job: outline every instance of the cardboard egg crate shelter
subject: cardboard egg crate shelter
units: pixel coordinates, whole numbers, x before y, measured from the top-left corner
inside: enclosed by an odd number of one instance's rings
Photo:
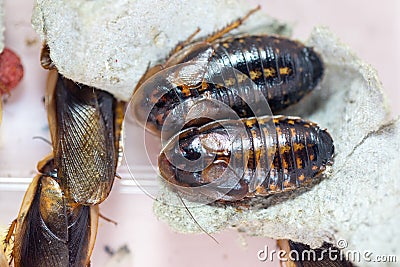
[[[206,231],[211,233],[234,227],[247,234],[281,239],[285,238],[319,247],[324,241],[335,244],[338,240],[345,239],[348,245],[345,251],[370,251],[376,254],[399,254],[400,230],[397,226],[400,219],[400,213],[395,211],[400,205],[400,156],[400,120],[391,120],[381,83],[374,68],[359,59],[351,49],[341,42],[334,34],[324,27],[316,27],[306,43],[320,53],[325,63],[324,79],[312,94],[283,113],[298,116],[317,122],[322,128],[327,128],[335,141],[335,163],[316,184],[306,189],[270,198],[256,198],[245,202],[251,207],[238,211],[237,207],[216,205],[191,207],[190,211],[197,221]],[[51,1],[37,0],[32,20],[37,33],[49,44],[52,59],[61,73],[71,79],[109,91],[121,99],[128,100],[136,83],[144,72],[149,62],[154,63],[164,59],[177,42],[184,40],[200,25],[200,37],[222,27],[235,18],[242,16],[251,8],[243,1],[191,1],[186,3],[178,1],[141,1],[129,3],[122,1]],[[197,233],[201,231],[174,194],[164,186],[154,205],[154,213],[178,232]],[[261,11],[250,18],[238,31],[288,34],[290,30],[288,26],[268,17]],[[188,206],[196,205],[187,201]],[[196,17],[191,13],[196,9]]]

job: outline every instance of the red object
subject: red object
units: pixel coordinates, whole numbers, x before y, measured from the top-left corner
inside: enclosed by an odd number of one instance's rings
[[[17,55],[11,50],[5,47],[3,51],[0,55],[0,94],[8,93],[14,88],[18,85],[23,76],[23,67],[20,59],[18,55]]]

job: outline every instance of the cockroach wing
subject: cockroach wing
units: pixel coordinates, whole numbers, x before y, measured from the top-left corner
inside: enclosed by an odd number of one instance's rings
[[[37,176],[31,184],[26,195],[19,215],[17,221],[17,226],[15,232],[15,242],[13,251],[14,263],[14,267],[35,266],[53,266],[68,266],[68,248],[67,241],[68,237],[67,230],[67,219],[65,215],[65,207],[62,192],[56,181],[50,177],[44,176]]]
[[[115,175],[118,155],[118,150],[115,132],[114,110],[116,102],[111,94],[84,85],[80,85],[59,75],[54,90],[49,98],[49,120],[55,157],[55,163],[62,188],[68,198],[80,204],[97,204],[103,201],[108,195],[111,189]]]
[[[93,248],[96,235],[97,231],[98,213],[98,206],[87,206],[79,205],[68,211],[68,219],[69,223],[68,230],[68,234],[69,262],[70,266],[87,266],[89,265],[91,253]]]
[[[25,196],[20,212],[16,221],[14,246],[12,254],[15,267],[32,266],[89,266],[91,255],[95,241],[99,214],[98,210],[98,206],[85,206],[71,202],[69,204],[56,180],[47,173],[35,177],[29,187]],[[51,168],[53,161],[46,157],[39,166],[41,170],[47,170]]]

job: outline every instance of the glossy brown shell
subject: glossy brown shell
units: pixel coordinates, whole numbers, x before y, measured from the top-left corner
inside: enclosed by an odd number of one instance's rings
[[[98,206],[88,207],[70,202],[65,198],[56,178],[51,176],[52,174],[47,174],[38,174],[31,183],[25,195],[16,223],[14,234],[14,245],[12,254],[15,267],[36,266],[88,266],[97,231],[98,215]],[[48,160],[46,164],[53,164],[53,160]],[[43,165],[43,170],[49,169],[47,165]]]
[[[212,122],[199,127],[189,128],[175,135],[162,151],[159,157],[159,169],[163,178],[183,191],[189,189],[198,188],[199,198],[201,194],[227,201],[235,201],[256,195],[263,196],[295,189],[305,185],[324,171],[327,165],[332,164],[334,149],[333,140],[327,131],[320,128],[317,124],[294,117],[277,116],[273,117],[250,118],[239,120],[224,120]],[[275,127],[271,128],[269,122],[273,121]]]

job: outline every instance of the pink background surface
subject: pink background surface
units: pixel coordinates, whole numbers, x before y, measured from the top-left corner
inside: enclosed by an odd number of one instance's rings
[[[95,251],[92,258],[94,267],[105,266],[110,257],[103,248],[107,245],[114,250],[126,243],[133,254],[127,264],[118,266],[239,266],[279,266],[268,262],[258,262],[256,253],[267,245],[273,250],[275,243],[265,238],[240,236],[236,231],[231,230],[215,235],[219,245],[205,235],[185,235],[172,232],[166,224],[157,220],[152,212],[152,199],[142,193],[123,193],[123,182],[117,180],[109,199],[100,208],[104,215],[118,222],[117,227],[101,219]],[[17,214],[27,183],[24,179],[34,177],[37,161],[50,152],[50,147],[42,141],[32,140],[33,135],[48,138],[47,119],[42,101],[46,77],[46,73],[39,65],[40,41],[30,25],[32,0],[5,0],[6,24],[5,43],[21,56],[25,69],[25,76],[23,81],[7,100],[3,107],[3,123],[0,129],[0,177],[4,183],[0,183],[0,225],[7,225]],[[400,94],[397,88],[399,81],[400,44],[399,2],[395,0],[387,0],[371,2],[360,0],[347,1],[343,0],[304,0],[298,1],[286,0],[263,1],[264,9],[270,14],[283,20],[295,23],[294,37],[305,40],[314,25],[326,25],[346,43],[350,45],[358,55],[377,69],[395,114],[400,114],[399,100]],[[128,151],[141,161],[143,151]],[[153,148],[149,156],[154,160],[157,148]],[[5,179],[11,177],[16,178],[14,183],[7,183]],[[123,167],[119,172],[125,174]]]

